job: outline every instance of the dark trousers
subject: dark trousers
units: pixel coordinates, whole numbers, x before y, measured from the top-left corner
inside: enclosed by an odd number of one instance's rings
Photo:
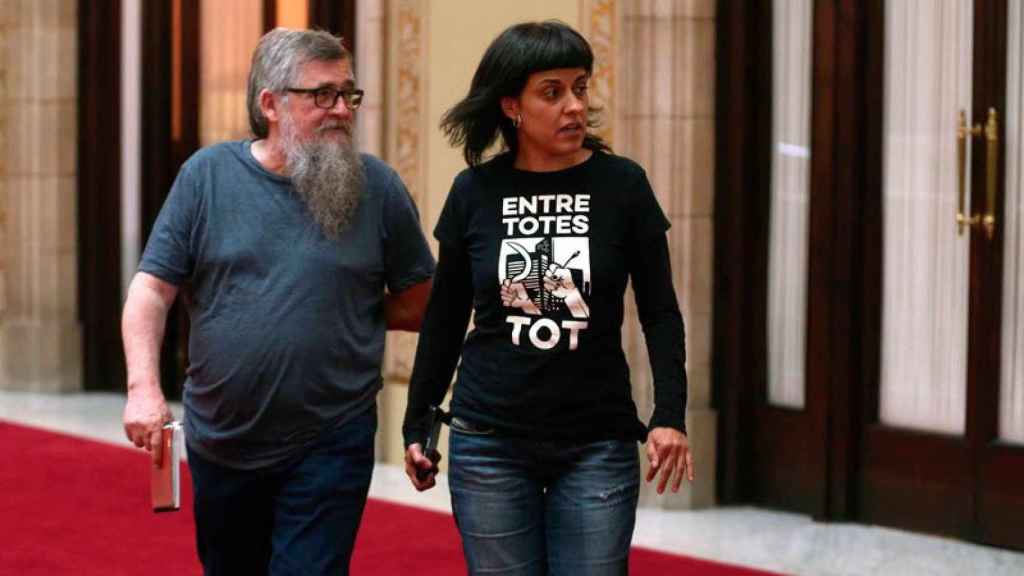
[[[374,462],[374,437],[377,425],[376,410],[373,408],[338,429],[324,433],[300,460],[278,468],[251,471],[228,468],[212,462],[189,450],[188,461],[192,476],[198,554],[206,576],[237,575],[347,575],[352,551],[366,500]]]

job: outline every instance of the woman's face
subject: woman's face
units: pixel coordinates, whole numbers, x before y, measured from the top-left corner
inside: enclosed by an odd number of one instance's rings
[[[582,68],[563,68],[536,72],[530,75],[524,88],[518,98],[507,97],[502,100],[502,108],[506,115],[514,120],[517,116],[521,118],[518,132],[519,157],[549,163],[572,165],[579,157],[587,127],[588,91],[589,74]]]

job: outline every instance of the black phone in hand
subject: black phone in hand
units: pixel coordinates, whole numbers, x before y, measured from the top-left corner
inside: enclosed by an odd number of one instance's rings
[[[425,444],[423,448],[423,453],[432,463],[431,468],[427,469],[418,468],[416,474],[418,480],[422,482],[438,472],[438,468],[437,464],[440,460],[441,456],[438,447],[441,428],[446,419],[446,414],[440,407],[431,407],[430,422],[430,426]]]

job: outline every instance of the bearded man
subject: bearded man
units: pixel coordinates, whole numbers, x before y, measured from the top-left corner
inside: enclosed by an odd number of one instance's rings
[[[206,574],[346,574],[373,468],[377,394],[382,385],[381,366],[386,329],[418,330],[435,264],[420,228],[417,210],[398,176],[378,159],[358,153],[353,137],[354,113],[363,99],[352,74],[352,58],[339,39],[325,32],[277,29],[262,37],[253,56],[246,102],[255,139],[218,144],[199,151],[183,165],[153,229],[127,297],[122,324],[128,373],[128,394],[124,414],[124,430],[133,444],[151,451],[155,463],[161,461],[161,426],[171,418],[159,381],[159,354],[167,312],[181,287],[187,286],[191,325],[189,362],[183,396],[188,463],[192,474],[198,555]]]

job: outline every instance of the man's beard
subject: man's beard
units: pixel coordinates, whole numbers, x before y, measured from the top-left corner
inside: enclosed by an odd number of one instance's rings
[[[314,137],[304,140],[299,138],[290,115],[286,113],[282,119],[282,145],[286,158],[286,167],[296,192],[326,236],[333,239],[338,237],[350,227],[354,220],[365,188],[365,180],[361,158],[352,137],[350,125],[326,122],[317,129]],[[323,133],[343,129],[346,137],[339,139],[334,134],[324,138]]]

